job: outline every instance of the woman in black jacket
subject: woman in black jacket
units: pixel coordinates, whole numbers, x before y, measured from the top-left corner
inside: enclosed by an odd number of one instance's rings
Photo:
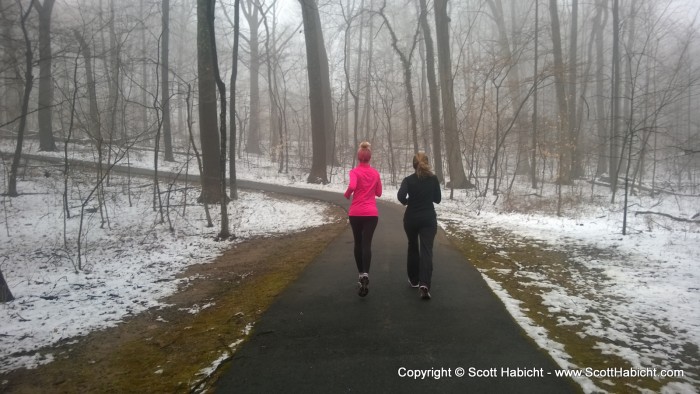
[[[441,191],[438,179],[432,172],[427,157],[424,152],[418,152],[413,159],[413,165],[415,173],[403,179],[397,197],[402,204],[407,206],[404,216],[404,227],[408,240],[407,272],[410,286],[419,288],[419,294],[422,299],[431,299],[430,291],[432,272],[432,254],[433,243],[437,230],[437,221],[434,203],[441,203]]]

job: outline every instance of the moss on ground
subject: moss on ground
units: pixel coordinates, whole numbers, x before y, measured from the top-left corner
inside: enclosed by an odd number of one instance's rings
[[[292,234],[244,242],[232,248],[214,262],[191,267],[181,276],[193,278],[181,291],[165,300],[167,307],[142,313],[113,328],[91,333],[85,337],[42,351],[54,355],[55,361],[33,370],[17,370],[0,376],[0,392],[15,393],[40,393],[53,392],[68,393],[89,392],[112,393],[175,392],[208,391],[219,372],[201,373],[218,359],[230,356],[236,345],[246,339],[248,329],[273,301],[301,272],[346,226],[343,211],[334,207],[328,214],[336,220],[332,224]],[[194,308],[198,309],[198,313],[190,313]]]
[[[576,287],[576,282],[583,276],[594,282],[603,275],[599,272],[589,270],[574,262],[564,253],[549,250],[533,241],[518,239],[511,234],[496,230],[490,230],[488,235],[502,247],[497,248],[480,243],[472,234],[465,230],[450,228],[448,232],[451,241],[482,274],[497,282],[511,297],[521,303],[520,310],[537,325],[546,329],[550,338],[563,345],[567,354],[571,356],[570,362],[582,368],[591,368],[597,370],[612,368],[628,369],[634,367],[628,361],[616,355],[605,353],[599,348],[601,343],[615,345],[615,341],[609,338],[584,335],[585,315],[582,322],[581,316],[570,314],[565,310],[553,311],[545,305],[543,295],[549,290],[546,283],[542,283],[523,273],[540,273],[545,274],[549,282],[566,289],[568,293],[583,297],[596,295],[581,293],[586,290]],[[590,378],[598,387],[610,392],[621,393],[634,393],[647,390],[657,392],[672,380],[641,377],[639,378]],[[597,250],[585,251],[592,256],[608,252]],[[598,313],[594,310],[587,310],[591,317]],[[597,317],[605,323],[604,319]]]

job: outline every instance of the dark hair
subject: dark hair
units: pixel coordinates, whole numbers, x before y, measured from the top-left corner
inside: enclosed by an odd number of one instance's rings
[[[413,168],[415,169],[416,173],[419,178],[424,178],[429,177],[434,175],[429,164],[427,155],[423,152],[419,152],[414,155],[413,160]]]

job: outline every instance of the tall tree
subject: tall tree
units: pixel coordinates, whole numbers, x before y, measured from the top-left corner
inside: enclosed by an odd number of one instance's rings
[[[521,82],[519,64],[519,58],[516,46],[513,44],[516,40],[515,33],[512,41],[509,39],[503,7],[501,0],[487,0],[494,22],[498,31],[498,41],[500,52],[501,62],[507,66],[508,73],[506,83],[513,113],[520,112],[515,110],[521,105],[524,95],[521,91]],[[527,174],[529,167],[528,157],[527,153],[528,149],[528,128],[525,122],[527,118],[526,114],[516,118],[514,123],[518,137],[518,151],[516,172],[519,174]],[[516,15],[513,12],[511,16],[513,24],[515,24]],[[514,8],[512,0],[510,5]]]
[[[533,84],[533,112],[532,116],[531,149],[531,162],[530,173],[531,187],[536,190],[537,186],[537,143],[538,121],[538,90],[539,76],[538,72],[539,60],[539,0],[534,0],[535,4],[535,16],[534,61]]]
[[[348,15],[354,13],[354,8],[347,11],[341,6],[346,25],[345,31],[343,64],[346,86],[346,94],[352,95],[353,101],[353,142],[352,146],[358,146],[359,110],[360,71],[362,66],[362,48],[364,27],[362,21],[364,14],[364,0],[362,0],[358,14]],[[353,88],[350,78],[350,59],[349,46],[351,39],[350,34],[352,23],[356,17],[360,19],[359,27],[358,58],[356,70],[355,88]],[[355,164],[355,157],[353,154],[353,168]]]
[[[202,152],[203,165],[201,182],[202,188],[198,201],[204,203],[216,203],[220,201],[220,173],[219,169],[220,161],[220,148],[217,117],[216,84],[214,75],[213,50],[210,35],[213,28],[207,15],[210,0],[197,0],[197,64],[199,99],[199,111],[200,141]]]
[[[246,0],[241,5],[241,10],[248,23],[250,31],[247,39],[249,46],[250,59],[249,61],[250,95],[249,99],[250,111],[246,152],[251,153],[258,154],[262,153],[260,142],[260,92],[259,83],[260,67],[261,61],[259,51],[259,29],[262,23],[259,8],[258,0]]]
[[[213,75],[219,95],[220,103],[219,122],[220,150],[219,155],[220,189],[219,200],[221,211],[221,225],[218,239],[223,240],[228,239],[231,235],[229,228],[228,210],[227,206],[229,200],[226,191],[226,153],[227,140],[226,119],[226,89],[219,70],[217,49],[215,31],[215,4],[216,0],[208,0],[207,23],[209,27],[209,38],[212,58],[211,63],[213,67]]]
[[[30,95],[33,84],[33,53],[32,46],[27,28],[27,20],[34,4],[34,0],[31,0],[25,12],[20,2],[20,24],[24,38],[25,48],[25,83],[22,103],[21,108],[20,122],[17,134],[17,141],[9,176],[7,195],[14,197],[18,196],[17,187],[17,175],[21,158],[24,135],[27,120]]]
[[[559,184],[568,184],[571,182],[570,175],[571,151],[569,140],[569,129],[568,120],[569,114],[565,89],[565,69],[562,50],[561,37],[557,0],[549,0],[549,9],[551,22],[554,62],[554,67],[555,87],[558,110],[558,119],[559,147],[560,161],[558,179]]]
[[[410,115],[410,122],[414,149],[414,153],[418,153],[418,143],[417,120],[413,92],[412,75],[412,57],[418,41],[418,35],[420,31],[420,20],[417,26],[410,49],[407,54],[398,47],[398,39],[391,25],[384,12],[386,5],[386,0],[378,13],[383,19],[392,39],[391,43],[392,47],[398,55],[402,65],[404,79],[404,83],[406,87],[406,100]]]
[[[39,16],[39,84],[38,107],[39,137],[39,150],[44,151],[52,151],[56,150],[56,146],[53,134],[52,124],[53,102],[54,93],[52,75],[52,59],[53,57],[51,45],[51,16],[55,0],[44,0],[43,4],[36,0],[35,7]]]
[[[148,101],[148,61],[147,63],[148,55],[148,50],[146,42],[147,20],[144,4],[144,0],[139,0],[139,15],[141,15],[140,37],[141,45],[141,116],[143,132],[149,129],[148,116],[148,110],[149,106]]]
[[[426,64],[426,70],[429,94],[430,115],[432,134],[432,138],[434,165],[435,173],[441,183],[444,182],[444,178],[442,166],[442,160],[441,137],[439,99],[438,94],[438,88],[435,75],[434,47],[430,27],[428,21],[428,12],[426,0],[420,0],[421,16],[421,25],[424,38],[426,54],[425,60]]]
[[[236,176],[236,162],[235,158],[236,146],[236,123],[235,119],[236,107],[236,87],[238,68],[239,45],[240,27],[240,0],[234,0],[234,18],[233,23],[234,33],[234,37],[232,55],[232,67],[230,85],[230,132],[229,159],[229,185],[231,198],[235,200],[238,199]]]
[[[457,127],[457,122],[453,86],[453,80],[449,33],[449,19],[447,11],[447,0],[435,0],[435,19],[438,54],[438,63],[444,123],[446,148],[448,157],[450,180],[449,184],[451,188],[457,189],[473,187],[466,176],[463,165],[460,139]]]
[[[165,161],[174,161],[172,142],[171,124],[170,97],[169,76],[170,78],[169,63],[169,50],[170,20],[169,16],[170,8],[170,0],[162,0],[162,31],[161,38],[162,42],[161,47],[161,74],[162,96],[161,100],[162,106],[162,120],[165,155]]]
[[[608,146],[608,131],[605,113],[606,102],[604,91],[604,82],[603,77],[605,69],[604,34],[602,34],[608,19],[608,0],[598,0],[596,3],[596,14],[593,24],[593,30],[599,32],[596,36],[595,40],[596,54],[596,78],[595,82],[596,92],[596,110],[597,148],[597,158],[596,175],[599,176],[607,172],[607,168],[608,163],[606,159],[607,155],[605,151]]]
[[[331,105],[330,101],[324,103],[323,86],[323,78],[322,72],[324,68],[321,62],[326,58],[321,25],[317,23],[320,19],[316,0],[299,0],[302,10],[305,40],[306,46],[307,68],[312,129],[312,139],[313,149],[312,166],[307,182],[312,183],[327,183],[326,164],[327,166],[326,155],[325,106]],[[328,75],[325,74],[326,83],[329,84]]]
[[[315,20],[315,24],[318,28],[317,43],[320,62],[320,72],[321,92],[324,104],[323,111],[324,129],[326,133],[325,142],[326,146],[325,151],[327,164],[337,164],[336,156],[335,152],[336,134],[334,118],[333,102],[331,92],[329,62],[322,32],[322,26],[318,9],[316,5],[316,12],[312,13]]]
[[[611,114],[611,121],[609,153],[609,166],[610,186],[612,193],[612,202],[614,202],[617,185],[618,165],[621,155],[620,151],[619,132],[619,108],[620,100],[619,96],[620,84],[620,63],[619,36],[620,29],[619,8],[619,0],[613,0],[612,17],[613,15],[613,40],[612,63],[613,77],[612,75]]]
[[[578,132],[576,98],[578,91],[577,81],[578,53],[578,0],[572,0],[572,5],[570,33],[570,37],[568,66],[568,89],[567,93],[568,119],[568,126],[569,126],[567,142],[567,150],[570,154],[570,165],[568,162],[570,176],[573,176],[576,172],[577,165],[574,161],[576,149],[576,144]]]

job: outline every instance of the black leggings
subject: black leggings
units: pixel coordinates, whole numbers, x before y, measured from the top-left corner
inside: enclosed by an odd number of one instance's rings
[[[404,227],[408,240],[407,271],[409,279],[412,283],[418,282],[430,289],[433,267],[433,245],[437,230],[437,222],[435,217],[414,218],[409,216],[404,218]]]
[[[352,228],[354,240],[354,255],[359,274],[360,273],[368,273],[370,268],[371,258],[371,246],[373,235],[378,223],[378,216],[349,216],[350,224]]]

